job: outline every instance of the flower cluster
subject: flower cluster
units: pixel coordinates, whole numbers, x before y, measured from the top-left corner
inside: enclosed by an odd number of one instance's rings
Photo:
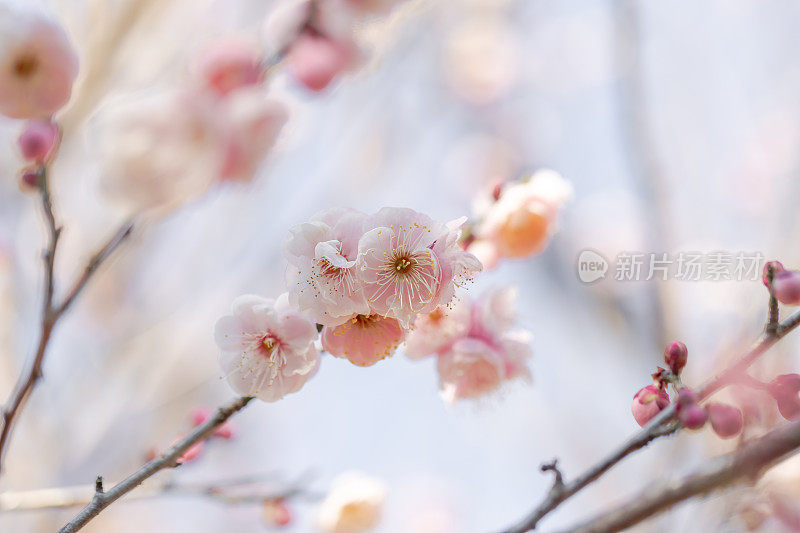
[[[478,257],[487,268],[493,268],[500,259],[527,257],[540,252],[544,249],[557,226],[558,215],[562,207],[572,196],[572,185],[554,171],[545,169],[536,172],[530,176],[514,182],[493,182],[484,193],[476,199],[476,213],[480,221],[475,224],[465,241],[466,248]]]
[[[654,383],[643,388],[635,394],[632,406],[632,414],[639,425],[644,426],[662,410],[670,404],[670,397],[667,388],[671,384],[677,393],[676,408],[677,418],[683,428],[695,430],[701,429],[708,421],[716,434],[722,438],[731,438],[741,433],[744,425],[744,420],[741,410],[733,406],[715,402],[709,402],[701,406],[701,398],[692,390],[683,386],[680,379],[680,375],[688,360],[688,349],[682,342],[673,342],[664,350],[664,360],[670,370],[659,367],[657,372],[653,375]]]
[[[515,289],[494,290],[473,301],[466,297],[460,298],[449,310],[440,308],[418,320],[416,328],[409,334],[405,349],[406,355],[414,360],[436,354],[441,386],[445,399],[451,402],[461,399],[477,398],[497,390],[507,381],[519,378],[526,379],[531,378],[525,361],[531,356],[530,335],[527,331],[511,329],[515,313],[514,305],[516,294]]]
[[[471,278],[482,267],[476,258],[458,247],[462,219],[444,224],[414,210],[402,208],[384,208],[372,216],[350,209],[332,209],[316,215],[308,222],[292,228],[283,248],[289,265],[287,279],[290,302],[322,326],[322,345],[333,356],[345,358],[360,366],[369,366],[390,355],[402,341],[418,315],[429,313],[450,303],[458,286]]]

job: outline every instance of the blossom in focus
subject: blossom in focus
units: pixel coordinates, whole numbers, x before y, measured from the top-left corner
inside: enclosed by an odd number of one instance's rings
[[[247,87],[233,92],[221,103],[224,137],[224,157],[219,178],[240,181],[246,181],[252,179],[258,167],[273,146],[288,117],[285,106],[276,100],[265,96],[257,87]]]
[[[303,31],[294,41],[287,56],[288,70],[298,83],[313,91],[321,91],[327,87],[337,75],[354,66],[358,61],[360,54],[356,45],[350,41],[311,31]]]
[[[359,241],[363,234],[366,215],[358,211],[344,208],[335,208],[318,213],[308,222],[291,228],[289,236],[284,244],[284,254],[289,264],[287,271],[287,281],[290,303],[317,322],[326,326],[337,326],[357,315],[371,315],[370,310],[363,292],[363,287],[356,265]]]
[[[48,162],[53,156],[57,148],[59,142],[60,132],[58,125],[51,121],[46,121],[34,120],[27,123],[24,128],[18,139],[18,145],[22,155],[26,160],[38,163]]]
[[[471,278],[473,274],[481,269],[480,262],[471,254],[461,251],[457,244],[460,232],[461,221],[445,225],[411,209],[386,207],[368,220],[367,226],[371,228],[359,241],[358,266],[364,286],[364,293],[371,308],[377,313],[398,319],[403,327],[409,327],[418,313],[430,313],[442,304],[446,304],[453,298],[455,286]]]
[[[557,173],[551,170],[540,170],[528,178],[507,185],[498,190],[493,186],[491,192],[477,202],[477,210],[481,219],[474,231],[474,238],[469,247],[483,247],[480,253],[487,256],[492,255],[486,250],[490,245],[496,249],[496,255],[500,257],[515,258],[525,257],[542,251],[555,229],[558,213],[572,195],[572,186]]]
[[[644,426],[663,409],[669,405],[670,401],[668,393],[655,385],[648,385],[637,392],[634,397],[632,405],[632,413],[636,421],[640,426]]]
[[[329,493],[320,505],[317,517],[317,524],[320,530],[326,533],[361,533],[374,529],[380,523],[387,492],[385,484],[381,481],[358,472],[347,472],[342,474],[333,481]]]
[[[405,337],[405,332],[396,319],[384,317],[380,315],[358,315],[339,326],[327,326],[322,330],[321,340],[323,348],[334,356],[347,359],[355,365],[364,367],[372,365],[392,354]]]
[[[13,118],[45,119],[51,116],[69,101],[73,84],[78,72],[78,58],[63,29],[53,21],[28,3],[6,1],[0,1],[0,114]]]
[[[217,109],[213,101],[201,94],[193,92],[167,92],[119,101],[108,105],[99,113],[91,142],[97,149],[101,165],[101,185],[105,193],[113,200],[128,209],[135,211],[173,208],[204,193],[218,175],[225,155]]]
[[[219,319],[215,327],[215,340],[221,351],[220,364],[230,385],[237,393],[247,396],[255,396],[265,401],[273,402],[290,393],[297,392],[313,374],[319,362],[319,354],[314,342],[318,336],[315,324],[289,306],[287,295],[283,294],[276,300],[267,299],[252,295],[239,296],[232,304],[232,313]]]
[[[261,74],[260,56],[257,47],[246,40],[235,38],[227,38],[215,41],[206,46],[197,57],[194,67],[196,75],[208,89],[219,96],[226,96],[237,89],[257,84]]]

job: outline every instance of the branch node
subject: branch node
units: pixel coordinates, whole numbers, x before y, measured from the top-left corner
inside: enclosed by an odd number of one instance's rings
[[[103,480],[102,476],[97,476],[95,482],[95,493],[98,494],[102,494],[104,493]]]
[[[549,471],[553,473],[554,476],[553,485],[550,492],[559,492],[563,489],[564,485],[564,481],[562,473],[558,467],[558,459],[554,458],[551,462],[540,465],[540,471],[544,473]]]

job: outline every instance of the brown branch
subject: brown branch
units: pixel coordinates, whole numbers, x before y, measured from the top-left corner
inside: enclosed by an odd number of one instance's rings
[[[130,234],[133,228],[132,222],[126,222],[92,257],[81,275],[61,304],[55,304],[55,262],[56,252],[62,228],[56,222],[50,193],[46,167],[42,166],[39,170],[39,188],[41,203],[48,234],[48,243],[43,253],[44,267],[44,295],[39,339],[36,350],[28,369],[19,376],[12,392],[2,409],[2,428],[0,432],[0,471],[2,471],[7,448],[14,422],[26,403],[30,394],[42,375],[42,368],[47,348],[55,325],[81,292],[99,267]]]
[[[643,448],[658,437],[671,434],[679,428],[674,421],[675,413],[675,404],[671,404],[664,409],[645,426],[610,454],[572,481],[564,483],[561,487],[553,487],[548,493],[545,498],[530,514],[517,524],[508,529],[505,533],[522,533],[534,529],[540,520],[566,500],[599,478],[628,455]],[[735,362],[699,388],[698,396],[702,400],[724,387],[736,381],[737,377],[774,344],[800,324],[800,312],[796,312],[779,325],[776,329],[767,328],[756,343]]]
[[[144,487],[128,496],[127,501],[157,498],[164,496],[183,496],[204,497],[230,505],[261,503],[268,500],[285,499],[296,497],[316,497],[304,487],[306,480],[301,479],[280,489],[265,487],[264,483],[270,475],[260,474],[233,478],[207,483],[175,483],[170,481],[149,487]],[[86,485],[0,493],[0,512],[29,511],[83,507],[90,504],[96,492],[103,492],[100,476],[94,486]]]
[[[698,496],[704,495],[740,482],[752,481],[758,478],[764,470],[800,449],[800,420],[776,429],[761,437],[747,443],[737,451],[717,458],[700,470],[676,482],[652,488],[624,504],[593,519],[567,530],[571,532],[592,533],[619,531],[632,526],[651,516],[663,512],[679,502]]]
[[[159,471],[176,466],[180,456],[193,445],[210,437],[214,430],[247,405],[254,398],[250,397],[240,397],[223,407],[219,408],[215,415],[196,427],[192,432],[180,440],[160,456],[148,462],[115,486],[103,492],[97,490],[88,505],[66,525],[60,529],[58,533],[72,533],[79,530],[111,504],[141,484]]]

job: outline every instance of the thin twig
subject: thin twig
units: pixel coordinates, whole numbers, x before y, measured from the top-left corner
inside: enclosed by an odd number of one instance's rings
[[[164,496],[181,496],[204,497],[230,505],[261,503],[267,500],[286,499],[296,497],[318,497],[304,486],[306,480],[299,480],[279,489],[265,485],[268,476],[260,476],[248,476],[203,483],[176,483],[170,481],[153,486],[145,487],[129,495],[126,501],[158,498]],[[0,493],[0,512],[25,511],[34,511],[83,507],[89,504],[96,493],[103,493],[101,481],[103,477],[98,477],[94,487],[86,485]]]
[[[509,529],[505,533],[522,533],[534,529],[540,520],[566,500],[596,480],[630,454],[643,448],[658,437],[673,433],[679,427],[673,422],[677,410],[674,403],[664,409],[645,426],[610,454],[594,465],[574,480],[567,482],[558,490],[550,490],[543,501],[524,519]],[[704,399],[733,382],[758,358],[779,340],[800,324],[800,311],[787,318],[776,330],[765,330],[755,344],[735,362],[707,382],[697,391],[700,400]]]
[[[684,500],[709,493],[745,481],[755,481],[764,470],[797,451],[800,446],[800,420],[774,430],[759,438],[746,443],[743,447],[732,453],[716,458],[705,467],[679,481],[653,488],[610,511],[604,513],[567,531],[585,533],[615,532],[632,526],[651,516],[664,511]]]
[[[0,432],[0,471],[2,471],[7,448],[14,422],[26,403],[32,390],[42,376],[42,368],[47,348],[54,328],[61,317],[69,308],[101,265],[112,253],[132,233],[133,223],[128,221],[94,254],[68,294],[60,304],[55,303],[55,258],[61,230],[56,221],[51,198],[46,167],[42,166],[39,170],[39,188],[41,203],[48,234],[48,243],[43,253],[44,267],[44,295],[39,339],[35,353],[28,369],[19,376],[12,392],[2,409],[2,428]]]
[[[60,529],[58,533],[72,533],[79,530],[111,504],[141,484],[159,471],[176,466],[180,456],[193,445],[210,437],[214,430],[247,405],[254,398],[250,397],[241,397],[218,409],[215,415],[196,427],[193,431],[180,440],[160,456],[148,462],[115,486],[103,492],[96,492],[88,505],[66,525]]]

